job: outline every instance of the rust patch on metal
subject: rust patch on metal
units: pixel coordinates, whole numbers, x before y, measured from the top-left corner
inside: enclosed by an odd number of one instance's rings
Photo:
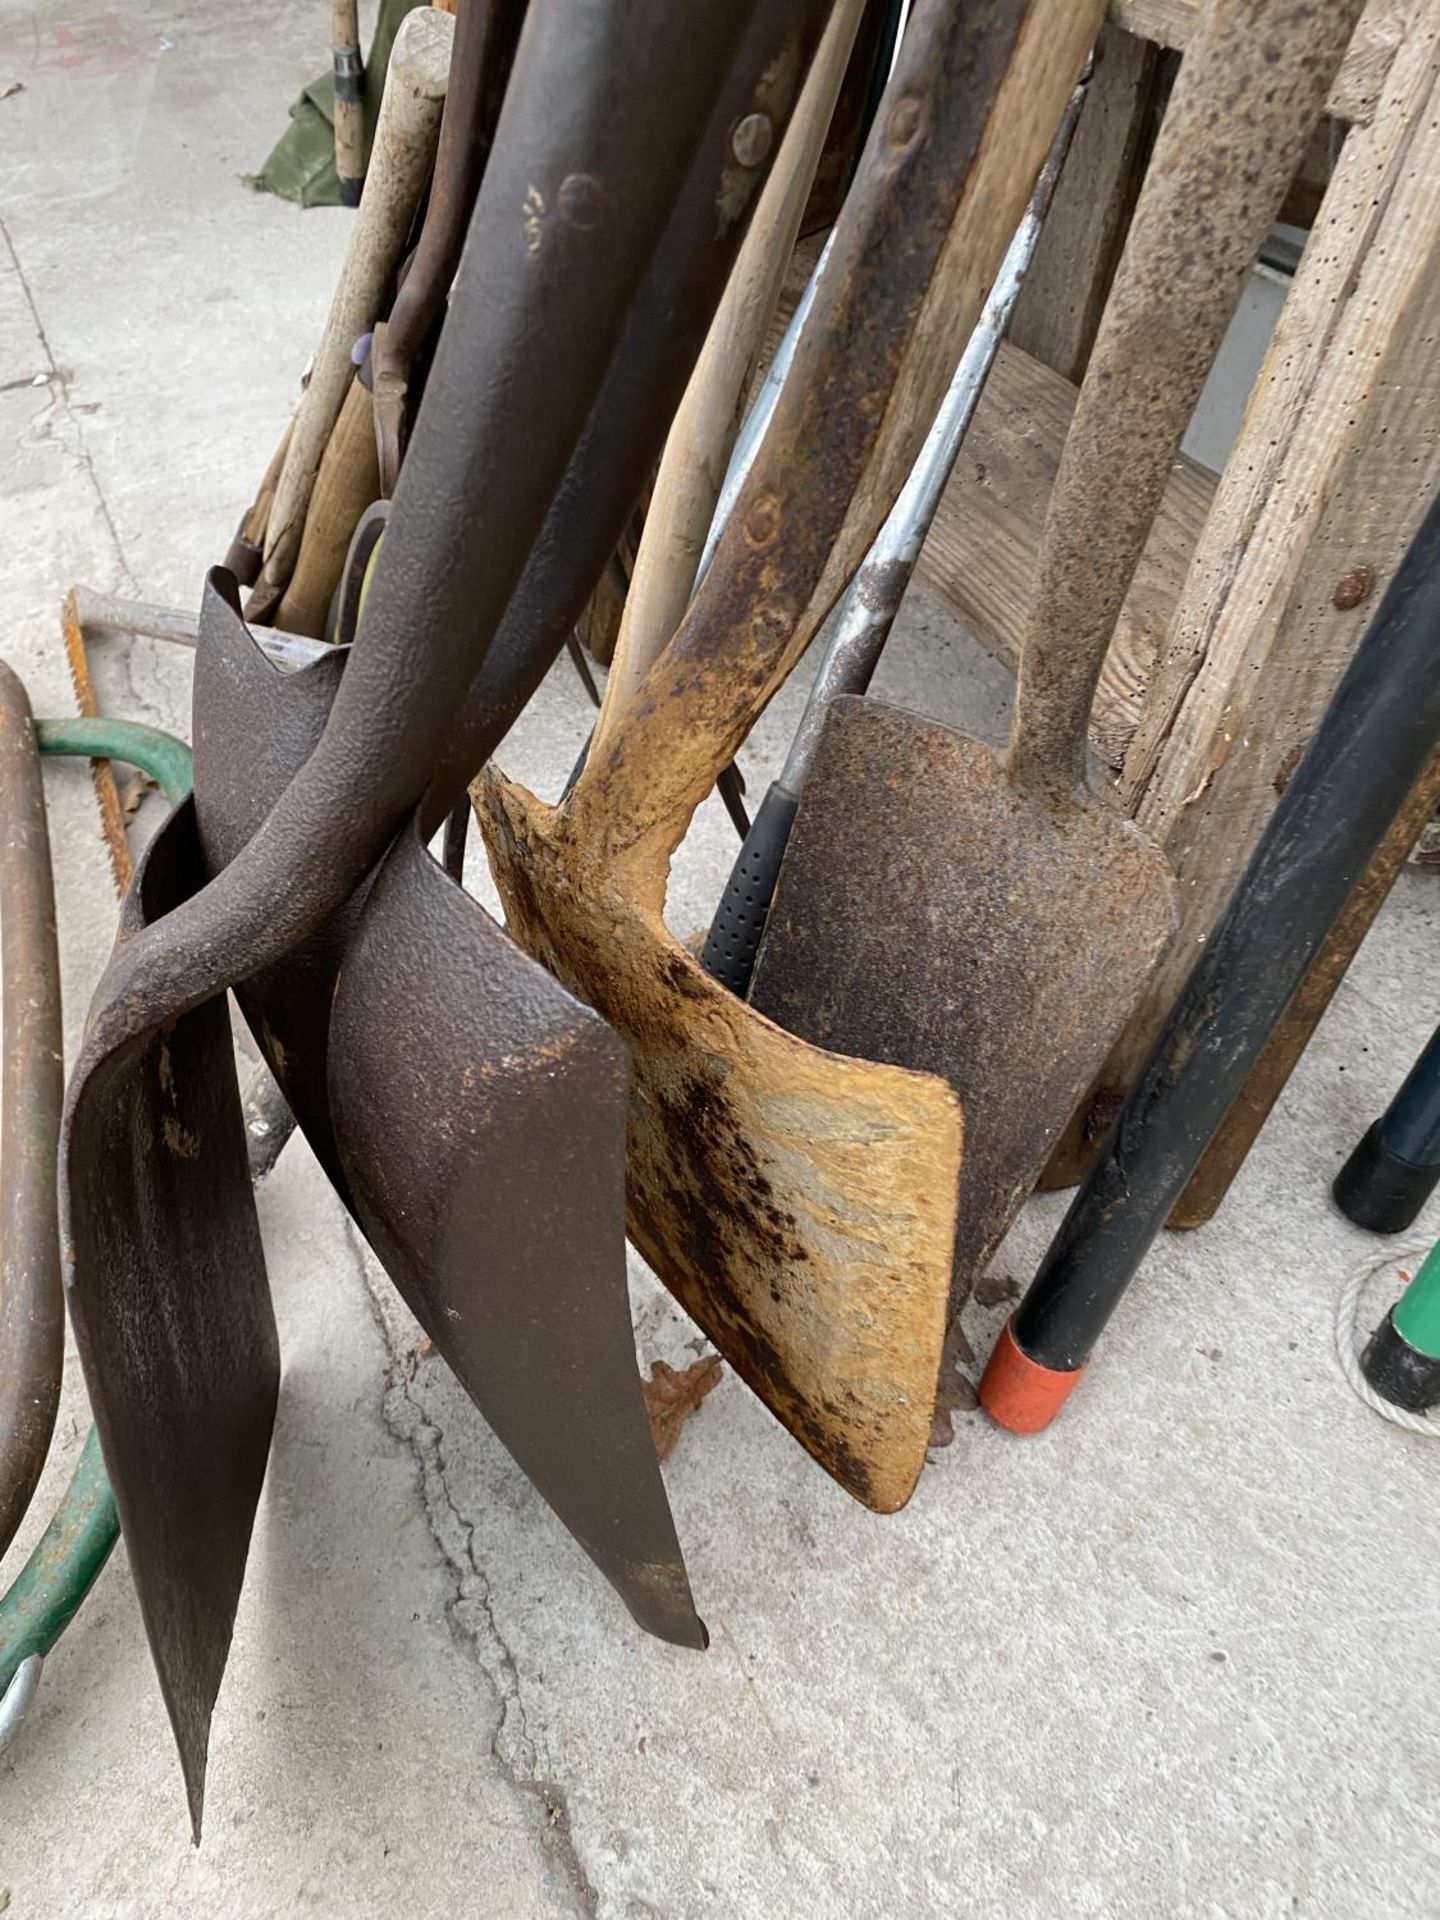
[[[1109,1131],[1124,1104],[1125,1088],[1111,1085],[1098,1088],[1084,1105],[1082,1120],[1084,1135],[1087,1142],[1096,1145]]]
[[[1277,769],[1272,781],[1272,787],[1277,795],[1283,795],[1303,755],[1305,742],[1295,742],[1284,756]]]
[[[200,1158],[200,1143],[197,1137],[186,1129],[172,1116],[166,1115],[162,1122],[162,1135],[168,1149],[177,1158],[194,1161]]]
[[[624,1034],[634,1053],[628,1136],[627,1223],[637,1247],[738,1372],[819,1462],[864,1503],[886,1512],[904,1503],[923,1463],[944,1324],[960,1150],[960,1104],[940,1081],[858,1061],[831,1059],[755,1015],[714,982],[670,935],[658,912],[613,884],[594,889],[588,849],[560,816],[492,770],[476,784],[476,804],[512,936]]]
[[[108,760],[92,759],[89,763],[100,816],[102,833],[108,850],[117,893],[123,895],[131,880],[133,865],[125,833],[124,814],[112,766]],[[91,675],[83,627],[78,608],[77,589],[69,589],[62,606],[62,632],[80,717],[99,718],[100,708]]]

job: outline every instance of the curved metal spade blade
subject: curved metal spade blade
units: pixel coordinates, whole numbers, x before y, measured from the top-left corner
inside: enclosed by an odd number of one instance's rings
[[[240,614],[238,590],[228,573],[217,569],[207,577],[201,600],[192,699],[196,814],[208,879],[227,866],[260,828],[277,798],[310,755],[323,732],[349,652],[335,648],[299,671],[282,672],[262,651]],[[344,1201],[348,1199],[324,1096],[328,1034],[328,1010],[345,943],[358,915],[363,888],[308,940],[263,971],[236,985],[235,994],[253,1035],[319,1161]]]
[[[647,1630],[676,1644],[704,1648],[707,1634],[696,1614],[641,1397],[625,1277],[624,1226],[629,1050],[611,1028],[519,950],[428,853],[413,825],[402,832],[374,882],[345,957],[332,1012],[328,1083],[354,1213],[388,1273],[503,1444]]]
[[[61,1181],[67,1294],[148,1637],[184,1771],[193,1830],[198,1841],[210,1719],[227,1657],[278,1396],[279,1352],[249,1171],[227,1001],[223,994],[104,1057],[75,1084],[62,1138]],[[171,814],[139,865],[121,914],[118,946],[198,892],[208,879],[191,800]]]
[[[840,221],[795,360],[701,589],[607,740],[600,732],[566,801],[550,809],[490,767],[471,792],[514,936],[623,1032],[636,1054],[629,1148],[631,1230],[636,1246],[768,1408],[839,1484],[875,1511],[893,1512],[909,1498],[925,1460],[943,1343],[962,1149],[961,1102],[939,1077],[819,1051],[761,1018],[707,975],[670,935],[662,919],[670,864],[699,803],[788,673],[892,506],[1013,232],[1103,8],[1089,0],[994,0],[975,9],[926,0],[912,10],[895,75]]]
[[[235,990],[250,1026],[310,1142],[398,1289],[498,1436],[646,1629],[683,1646],[704,1645],[643,1406],[629,1313],[624,1254],[624,1153],[629,1051],[608,1026],[511,944],[480,907],[429,857],[413,823],[403,830],[369,886],[312,940]],[[226,576],[209,579],[201,607],[194,696],[197,805],[204,852],[214,872],[235,858],[319,737],[345,661],[342,650],[295,674],[278,671],[250,634]]]
[[[574,458],[677,222],[692,238],[672,265],[705,295],[764,172],[734,150],[735,88],[752,111],[783,119],[819,24],[820,3],[678,9],[657,0],[588,0],[582,8],[531,7],[385,542],[357,636],[320,738],[251,838],[206,886],[195,838],[171,840],[151,879],[170,883],[117,950],[98,988],[70,1087],[67,1156],[78,1318],[89,1321],[88,1372],[112,1410],[101,1422],[132,1550],[156,1561],[147,1624],[168,1684],[198,1808],[206,1720],[230,1620],[274,1396],[274,1344],[249,1194],[238,1092],[219,1040],[224,1005],[188,1024],[184,1018],[313,940],[374,870],[421,799]],[[186,1508],[147,1520],[156,1462],[168,1456]],[[235,736],[237,759],[254,760],[264,731],[252,713]],[[210,1567],[196,1564],[237,1498],[239,1519]],[[193,1489],[176,1461],[202,1447],[234,1477],[218,1482],[214,1460],[195,1465]],[[115,1437],[133,1418],[147,1442],[132,1448]],[[634,101],[658,101],[665,112],[635,113]],[[483,538],[472,537],[483,498]]]

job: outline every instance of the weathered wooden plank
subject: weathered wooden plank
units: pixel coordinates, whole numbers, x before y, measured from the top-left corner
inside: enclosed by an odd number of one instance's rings
[[[1066,379],[1009,343],[1003,344],[920,560],[920,571],[983,645],[1013,665],[1018,657],[1044,519],[1077,391]],[[1092,739],[1103,762],[1118,769],[1139,714],[1146,678],[1167,628],[1213,496],[1214,478],[1184,458],[1178,460],[1128,597],[1103,673],[1092,720]]]
[[[1180,878],[1184,924],[1097,1090],[1101,1108],[1131,1076],[1266,824],[1283,781],[1314,727],[1440,479],[1440,354],[1440,12],[1433,8],[1396,55],[1374,123],[1351,131],[1275,334],[1149,687],[1122,779],[1122,803],[1165,845]],[[1055,1172],[1073,1173],[1087,1127],[1082,1114]]]
[[[1389,68],[1417,6],[1417,0],[1374,0],[1360,22],[1330,94],[1326,109],[1338,118],[1364,124],[1374,117]],[[1154,43],[1180,51],[1187,44],[1209,0],[1111,0],[1110,20],[1125,30]]]
[[[1097,41],[1095,67],[1076,133],[1010,326],[1010,339],[1024,351],[1077,384],[1083,375],[1138,192],[1151,141],[1160,55],[1155,46],[1108,24]]]

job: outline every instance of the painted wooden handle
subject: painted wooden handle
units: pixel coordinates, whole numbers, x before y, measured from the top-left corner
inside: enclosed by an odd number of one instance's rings
[[[865,0],[838,0],[816,53],[773,168],[666,443],[637,556],[595,733],[597,743],[608,738],[650,667],[678,627],[693,593],[702,550],[737,427],[740,395],[773,314],[850,55]]]
[[[1361,0],[1314,0],[1304,8],[1277,9],[1272,0],[1213,0],[1201,31],[1186,52],[1146,177],[1071,423],[1046,517],[1037,583],[1024,639],[1010,762],[1012,777],[1061,798],[1085,780],[1088,714],[1107,649],[1183,435],[1257,252],[1290,184],[1360,11]]]
[[[1017,224],[1104,14],[1104,0],[995,0],[979,9],[921,0],[911,15],[900,58],[841,219],[791,373],[710,570],[679,630],[639,686],[623,727],[591,754],[565,808],[575,830],[602,842],[609,857],[659,867],[682,838],[691,815],[800,655],[866,552],[911,468]]]
[[[298,554],[305,516],[319,467],[354,373],[351,352],[356,339],[374,324],[386,283],[404,242],[435,156],[454,28],[451,16],[425,6],[407,14],[395,39],[370,165],[355,226],[310,379],[301,401],[270,516],[262,574],[256,589],[257,599],[286,585]]]

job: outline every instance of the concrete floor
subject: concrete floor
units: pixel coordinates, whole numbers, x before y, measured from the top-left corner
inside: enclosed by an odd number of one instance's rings
[[[1062,1422],[1020,1443],[968,1412],[900,1517],[871,1518],[823,1478],[732,1378],[687,1429],[666,1475],[712,1647],[702,1658],[643,1641],[433,1357],[353,1234],[302,1144],[290,1146],[260,1200],[287,1364],[280,1418],[213,1747],[205,1845],[189,1847],[179,1778],[121,1550],[50,1662],[32,1719],[0,1764],[0,1908],[17,1917],[320,1914],[667,1920],[855,1916],[1326,1916],[1338,1920],[1440,1915],[1437,1456],[1354,1401],[1332,1361],[1331,1312],[1343,1279],[1379,1251],[1327,1209],[1326,1183],[1439,1014],[1433,962],[1439,881],[1408,871],[1218,1221],[1158,1247]],[[0,146],[0,643],[44,714],[71,710],[56,611],[70,581],[191,606],[271,450],[324,313],[348,222],[244,191],[295,90],[324,60],[324,11],[236,1],[222,11],[147,0],[10,0],[0,24]],[[50,769],[70,1048],[111,939],[114,907],[83,768]],[[931,602],[914,595],[884,675],[891,694],[989,732],[1001,725],[1007,689]],[[188,658],[139,640],[97,651],[106,709],[188,731]],[[563,661],[503,756],[512,771],[553,792],[582,740],[587,710]],[[1055,1198],[1031,1205],[967,1324],[982,1355],[1058,1219]],[[683,932],[706,919],[734,845],[710,805],[677,864],[670,913]],[[644,1357],[688,1358],[698,1337],[636,1264],[637,1323]],[[87,1421],[74,1368],[42,1506],[59,1490]],[[757,792],[797,710],[792,690],[767,717],[743,762]],[[1401,1259],[1440,1230],[1438,1206],[1395,1253]]]

